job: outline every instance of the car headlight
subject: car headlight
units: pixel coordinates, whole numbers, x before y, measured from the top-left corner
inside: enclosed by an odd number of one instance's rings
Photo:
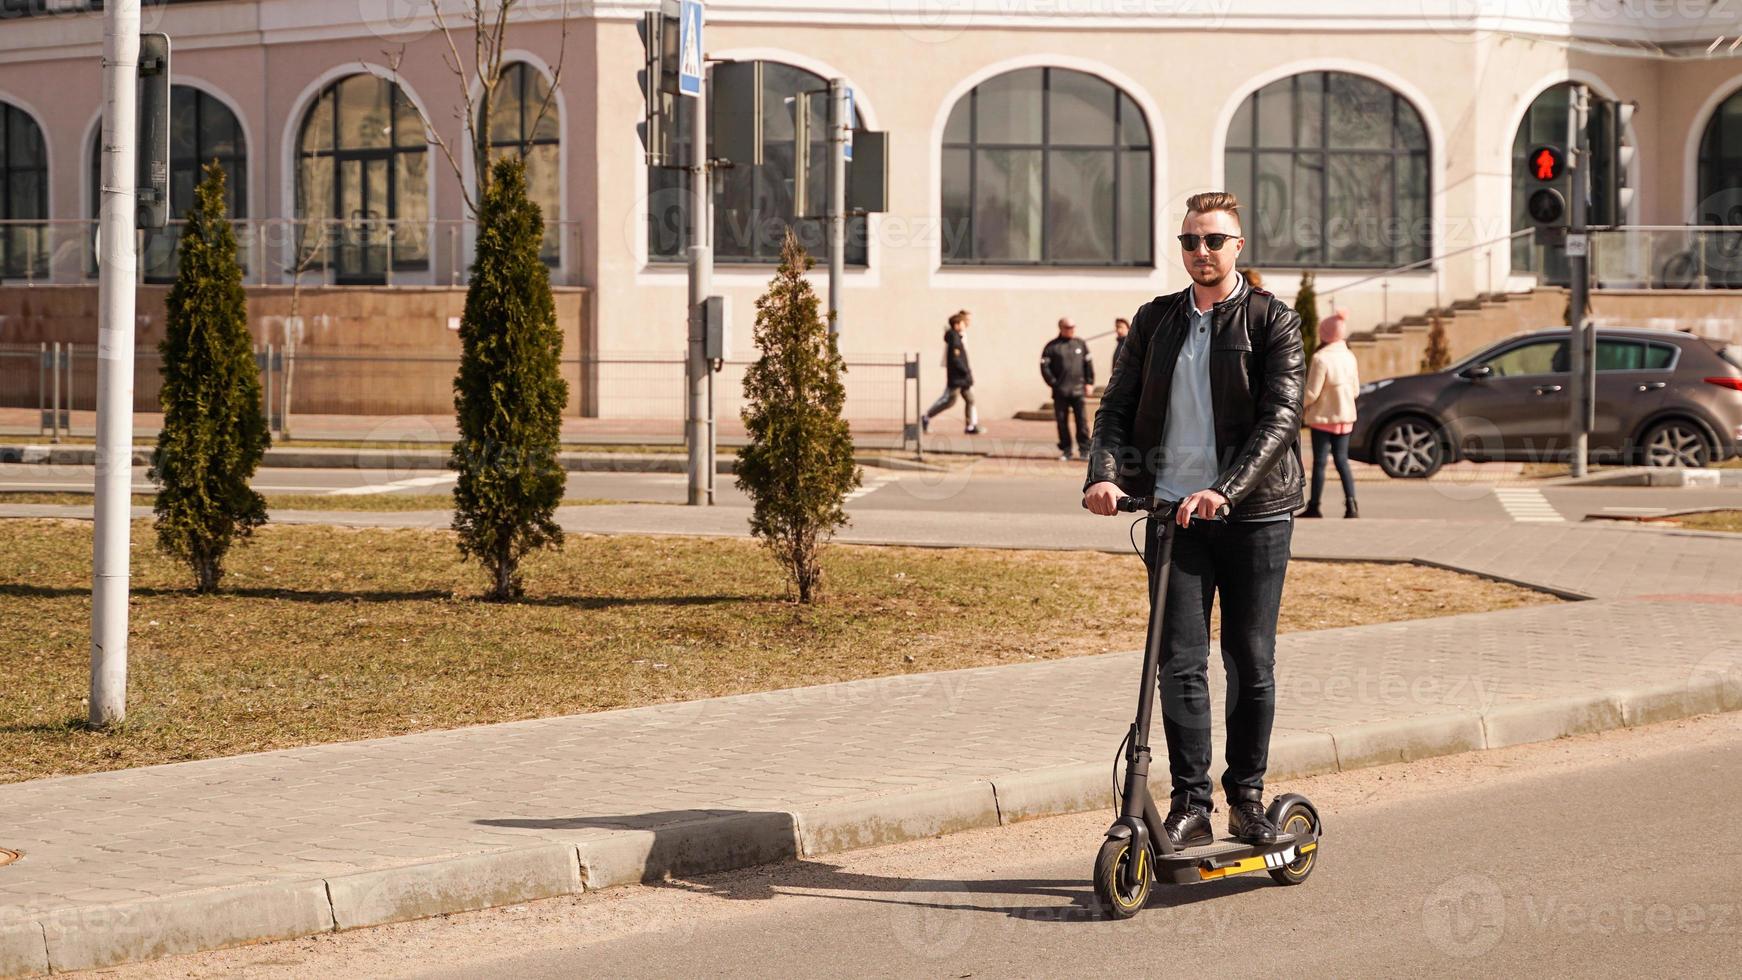
[[[1384,379],[1362,385],[1358,391],[1358,395],[1370,395],[1393,383],[1395,379]]]

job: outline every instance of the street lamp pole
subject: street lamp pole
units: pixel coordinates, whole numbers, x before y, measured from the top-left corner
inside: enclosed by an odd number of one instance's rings
[[[90,695],[88,720],[94,727],[123,723],[126,705],[136,290],[136,112],[141,10],[140,0],[111,0],[105,5],[102,74],[104,105],[101,130],[101,174],[98,264],[99,282],[97,440],[96,450]]]

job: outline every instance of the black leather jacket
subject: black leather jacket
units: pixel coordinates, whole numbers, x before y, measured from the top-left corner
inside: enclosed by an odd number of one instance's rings
[[[1298,510],[1303,504],[1299,435],[1305,367],[1299,315],[1270,293],[1246,286],[1214,308],[1209,372],[1220,475],[1211,487],[1230,500],[1229,520],[1255,519]],[[1096,416],[1085,487],[1109,480],[1134,497],[1153,495],[1160,460],[1173,374],[1189,323],[1190,287],[1180,293],[1156,298],[1136,312],[1124,349],[1115,363]]]

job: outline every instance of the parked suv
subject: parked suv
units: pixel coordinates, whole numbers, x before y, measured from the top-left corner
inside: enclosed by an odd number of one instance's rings
[[[1426,478],[1450,460],[1564,461],[1570,445],[1569,329],[1563,328],[1516,336],[1491,347],[1442,372],[1381,380],[1364,386],[1356,399],[1358,416],[1351,438],[1350,457],[1377,464],[1391,477]],[[1588,445],[1593,459],[1659,466],[1701,467],[1736,455],[1742,439],[1742,348],[1682,333],[1634,329],[1598,329],[1596,339],[1596,409]]]

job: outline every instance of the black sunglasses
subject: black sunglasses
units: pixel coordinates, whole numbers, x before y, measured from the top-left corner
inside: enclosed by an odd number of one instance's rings
[[[1177,238],[1183,249],[1188,252],[1195,252],[1201,244],[1207,244],[1210,251],[1219,252],[1228,241],[1238,239],[1242,236],[1222,234],[1211,234],[1202,236],[1194,234],[1181,234]]]

